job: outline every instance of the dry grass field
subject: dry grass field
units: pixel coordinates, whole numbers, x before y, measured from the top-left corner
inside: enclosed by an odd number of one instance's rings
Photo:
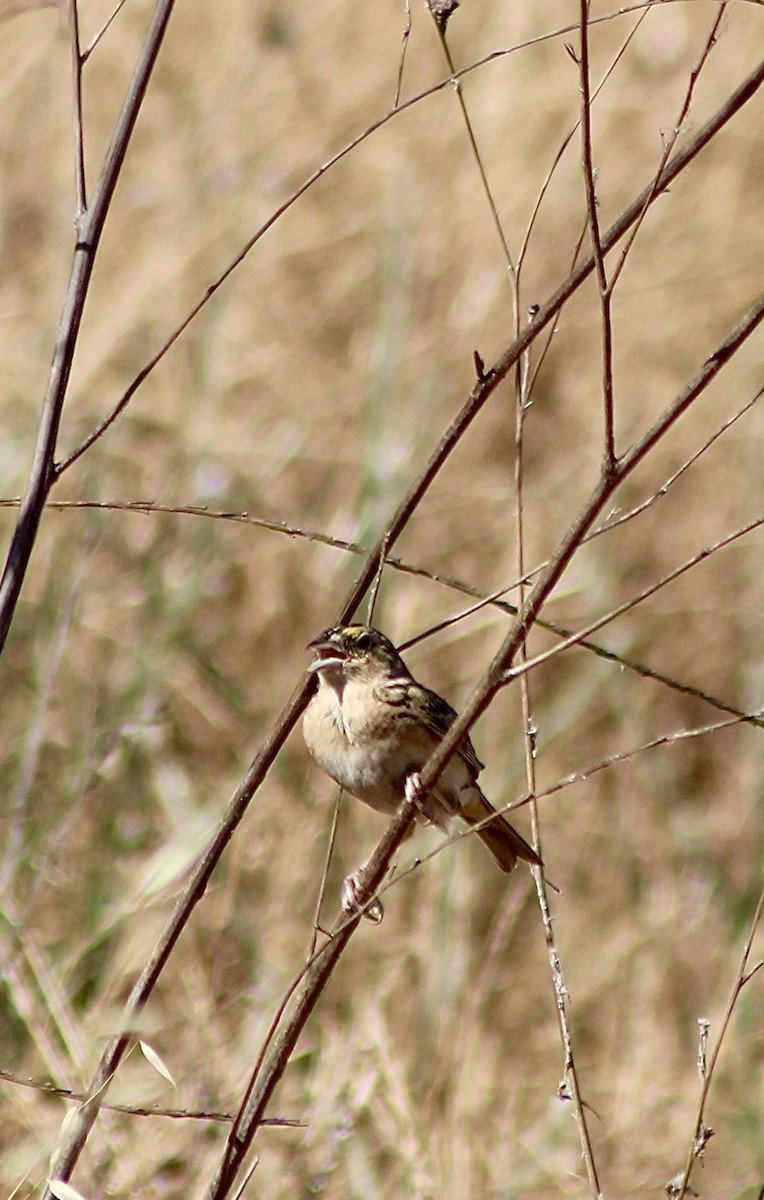
[[[428,9],[399,3],[229,3],[176,5],[99,245],[58,438],[58,461],[79,447],[261,225],[283,210],[138,389],[119,417],[52,488],[0,664],[0,1197],[40,1196],[72,1102],[28,1083],[85,1091],[129,993],[240,781],[306,669],[308,639],[334,623],[364,558],[476,383],[475,350],[489,369],[589,245],[582,149],[579,5],[560,1],[461,0],[445,36],[461,80],[479,163],[451,82],[393,113],[404,47],[399,99],[408,101],[451,75]],[[764,337],[759,326],[625,480],[595,523],[641,511],[579,548],[540,616],[576,633],[701,555],[693,566],[591,635],[608,656],[574,644],[527,673],[538,820],[575,1067],[600,1190],[607,1198],[658,1197],[688,1161],[701,1100],[697,1022],[707,1018],[714,1050],[764,880],[764,745],[761,726],[734,715],[761,711]],[[267,1111],[299,1124],[259,1130],[247,1196],[382,1200],[546,1200],[597,1196],[571,1101],[548,948],[532,873],[501,876],[474,837],[458,839],[406,873],[444,840],[422,827],[401,850],[382,925],[361,922],[313,1014]],[[221,1156],[228,1125],[210,1112],[235,1113],[275,1012],[308,954],[336,796],[293,731],[259,789],[158,979],[106,1103],[207,1114],[183,1118],[101,1109],[70,1181],[84,1198],[202,1198]],[[625,453],[692,380],[761,293],[764,261],[764,95],[758,90],[647,211],[611,295],[615,452]],[[5,559],[28,475],[76,237],[71,48],[66,6],[0,4],[0,355],[0,532]],[[671,153],[677,155],[761,62],[764,10],[756,3],[664,2],[623,11],[595,0],[589,32],[592,156],[602,234],[654,177],[695,80]],[[390,554],[416,570],[384,569],[373,621],[400,645],[505,587],[507,605],[518,602],[517,373],[509,371],[438,473]],[[592,275],[522,361],[534,383],[523,412],[521,519],[526,569],[549,559],[597,484],[603,453],[603,318]],[[703,1121],[715,1131],[690,1181],[703,1200],[757,1200],[764,1187],[764,970],[741,987],[709,1085]],[[128,0],[85,62],[83,126],[90,197],[153,7]],[[449,624],[404,653],[415,675],[464,707],[508,632],[513,612],[494,603]],[[530,790],[521,683],[501,688],[472,731],[494,804],[521,802]],[[334,922],[342,877],[366,859],[385,831],[385,819],[343,797],[320,924]],[[112,0],[81,0],[83,49],[110,15]],[[529,657],[560,644],[559,635],[536,625],[527,642]],[[371,132],[289,204],[307,178],[367,129]],[[509,270],[479,169],[482,165],[513,264]],[[174,1084],[140,1051],[140,1038],[159,1055]],[[764,958],[759,929],[745,970]],[[531,837],[528,805],[511,818]],[[615,271],[624,240],[604,262]]]

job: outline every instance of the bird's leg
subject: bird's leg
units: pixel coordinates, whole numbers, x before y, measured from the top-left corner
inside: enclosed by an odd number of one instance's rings
[[[378,925],[383,919],[384,913],[382,902],[375,898],[368,906],[361,900],[364,890],[364,875],[365,867],[361,867],[346,878],[343,882],[341,893],[341,908],[350,915],[355,915],[362,911],[364,917]]]
[[[368,907],[362,901],[364,890],[364,876],[365,867],[361,867],[343,881],[341,893],[341,908],[350,915],[355,915],[361,912],[368,919],[377,924],[383,920],[384,910],[381,900],[375,899]],[[419,772],[412,769],[405,777],[404,789],[405,797],[417,810],[430,819],[425,809],[425,801],[421,798],[423,789]]]

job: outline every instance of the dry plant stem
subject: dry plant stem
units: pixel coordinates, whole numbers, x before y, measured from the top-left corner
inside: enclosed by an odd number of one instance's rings
[[[177,1120],[190,1120],[224,1124],[230,1124],[234,1118],[233,1113],[210,1109],[184,1109],[124,1104],[112,1104],[104,1102],[102,1107],[106,1110],[139,1117],[158,1117]],[[61,1087],[46,1081],[20,1077],[0,1067],[0,1079],[11,1084],[71,1101],[80,1101],[84,1099],[84,1094],[67,1087]],[[297,1128],[303,1127],[303,1123],[293,1118],[266,1118],[261,1123],[266,1126]]]
[[[351,619],[373,579],[386,548],[393,546],[441,467],[495,389],[533,341],[593,271],[592,257],[576,268],[492,368],[478,383],[434,450],[424,470],[402,500],[392,520],[370,553],[337,618],[337,624]],[[143,1008],[197,902],[203,895],[212,872],[276,756],[310,698],[310,685],[305,681],[297,687],[235,793],[218,831],[210,842],[126,1002],[122,1016],[122,1028],[129,1029],[132,1017]],[[587,507],[566,536],[554,560],[545,569],[467,711],[428,763],[422,778],[425,789],[431,786],[462,736],[488,704],[509,661],[525,637],[542,604],[572,556],[578,544],[616,486],[612,478],[601,482]],[[639,216],[649,195],[657,197],[764,84],[764,60],[667,167],[657,186],[652,182],[623,213],[603,238],[603,250],[611,249]],[[122,1032],[109,1040],[90,1084],[86,1100],[68,1130],[57,1157],[53,1174],[64,1181],[69,1179],[97,1115],[103,1094],[130,1041]],[[51,1200],[47,1189],[42,1200]]]
[[[684,741],[707,736],[722,730],[727,730],[743,722],[738,718],[731,718],[700,727],[688,729],[682,728],[659,736],[641,744],[608,756],[596,764],[573,772],[547,787],[538,793],[537,799],[549,797],[569,787],[586,781],[605,770],[629,761],[640,754]],[[526,804],[527,799],[505,806],[501,812],[511,811]]]
[[[710,556],[744,536],[764,526],[764,515],[754,518],[738,529],[702,549],[690,558],[638,593],[590,623],[577,633],[573,633],[553,647],[507,670],[504,674],[503,682],[508,683],[519,676],[523,676],[571,647],[581,644],[588,635],[604,627],[631,610],[694,567],[707,560]]]
[[[332,938],[321,950],[306,974],[292,1004],[288,1019],[273,1041],[253,1079],[227,1143],[222,1160],[206,1194],[206,1200],[221,1200],[232,1187],[255,1133],[258,1122],[286,1065],[301,1031],[357,923],[357,918],[343,926],[335,927]],[[557,554],[533,589],[505,643],[475,694],[466,712],[454,725],[457,735],[450,734],[433,754],[422,772],[423,786],[432,786],[447,761],[447,743],[451,739],[453,749],[501,684],[501,667],[519,648],[531,623],[534,607],[538,608],[555,585],[586,531],[624,474],[614,470],[604,474],[591,500],[564,539]],[[599,1195],[599,1186],[578,1088],[568,1022],[564,1015],[565,987],[557,955],[552,946],[550,950],[565,1053],[566,1078],[578,1114],[585,1159],[594,1196]],[[363,900],[371,898],[384,877],[392,854],[413,821],[413,812],[403,804],[365,873]],[[684,404],[670,405],[664,422],[664,432],[685,408]],[[631,470],[642,458],[633,452],[627,457]],[[720,364],[729,356],[718,351],[713,360]],[[728,340],[730,345],[739,344],[739,335]],[[690,395],[698,393],[690,387]]]
[[[338,787],[336,792],[331,824],[327,845],[325,858],[314,914],[312,931],[307,953],[307,961],[312,960],[316,950],[318,933],[320,929],[320,919],[323,906],[331,861],[333,856],[339,819],[342,790]]]
[[[205,506],[164,505],[148,501],[46,501],[46,507],[61,510],[86,508],[145,513],[161,512],[248,523],[258,527],[327,545],[343,551],[366,557],[370,553],[367,547],[315,531],[255,517],[248,513],[211,510]],[[680,693],[699,699],[710,706],[751,724],[764,728],[764,720],[759,714],[745,711],[723,699],[591,640],[583,631],[575,631],[547,618],[539,617],[536,624],[571,644],[576,644],[606,661],[650,679]],[[517,614],[518,606],[500,597],[531,579],[542,567],[526,572],[523,578],[486,595],[465,581],[387,556],[384,563],[395,570],[434,582],[476,599],[476,603],[430,628],[427,637],[488,605],[512,615]],[[732,417],[647,500],[625,514],[595,529],[583,540],[582,545],[637,515],[664,494],[672,482],[728,427],[761,397],[757,396]],[[397,647],[402,651],[422,640],[422,635],[408,640]],[[0,500],[0,507],[18,506],[19,500]],[[718,543],[703,553],[707,555],[719,547]]]
[[[501,245],[503,255],[511,277],[515,276],[516,270],[487,177],[463,94],[462,82],[458,75],[447,39],[447,26],[440,21],[430,9],[448,68],[454,81],[454,87],[471,150],[480,176],[482,187],[488,203],[492,221]]]
[[[592,152],[590,79],[588,27],[589,23],[589,0],[580,0],[580,41],[581,45],[580,64],[581,114],[580,119],[583,168],[588,224],[600,300],[602,355],[602,387],[604,411],[604,472],[612,470],[615,460],[613,376],[613,343],[611,289],[608,283],[599,223]]]
[[[236,255],[205,290],[204,294],[136,376],[111,411],[74,451],[65,457],[55,468],[55,478],[59,477],[98,441],[122,413],[143,383],[221,287],[238,268],[254,247],[289,208],[333,167],[370,136],[403,111],[452,84],[458,85],[459,78],[496,56],[492,55],[447,79],[443,80],[400,104],[398,94],[393,108],[371,124],[323,163],[278,207],[247,241]],[[532,39],[513,48],[514,51],[533,43],[538,39]],[[404,65],[402,59],[399,71],[399,85]]]
[[[119,0],[112,12],[102,25],[82,55],[83,65],[93,52],[116,18],[121,10],[127,2],[127,0]]]
[[[304,975],[283,1027],[279,1030],[252,1079],[225,1148],[223,1158],[206,1194],[206,1200],[221,1200],[230,1191],[250,1146],[260,1119],[301,1032],[360,918],[356,917],[346,922],[340,921]],[[421,774],[424,787],[431,786],[447,760],[447,741],[458,742],[501,684],[500,669],[507,653],[515,653],[521,645],[534,610],[549,594],[584,534],[627,469],[632,469],[642,458],[635,450],[623,459],[631,466],[604,474],[591,499],[569,531],[549,567],[533,589],[505,643],[473,697],[464,715],[454,725],[456,736],[448,735],[431,757]],[[553,941],[549,947],[565,1054],[566,1079],[579,1119],[582,1145],[593,1194],[598,1197],[600,1191],[575,1070],[569,1026],[565,1012],[566,989]],[[414,811],[404,802],[364,873],[362,903],[371,899],[383,879],[392,856],[414,820]],[[663,429],[670,427],[669,412],[675,420],[684,407],[676,403],[668,407]],[[713,359],[720,364],[729,357],[719,351]],[[739,336],[728,339],[728,344],[739,344]],[[646,434],[645,444],[654,444]]]
[[[174,0],[157,0],[144,43],[106,154],[102,171],[91,205],[79,220],[73,262],[64,301],[46,395],[44,399],[31,472],[0,584],[0,654],[5,643],[33,548],[46,498],[55,479],[54,457],[61,417],[80,325],[98,246],[130,140],[174,5]]]
[[[691,71],[689,84],[675,125],[665,143],[656,174],[656,180],[660,177],[674,148],[690,110],[698,78],[715,44],[718,31],[727,7],[726,0],[723,1],[716,15],[708,38],[695,68]],[[610,286],[612,291],[624,267],[629,254],[647,213],[648,205],[635,223],[620,253],[611,277]]]
[[[592,540],[619,527],[632,520],[654,504],[658,500],[666,495],[675,482],[697,461],[706,453],[715,442],[759,401],[764,393],[762,388],[750,399],[743,404],[740,409],[722,423],[664,482],[659,488],[644,500],[623,514],[609,518],[589,534],[586,541]]]
[[[239,1112],[230,1133],[218,1168],[205,1194],[205,1200],[222,1200],[230,1191],[260,1123],[266,1106],[288,1063],[289,1058],[303,1028],[361,918],[361,913],[349,918],[344,914],[338,918],[327,941],[319,950],[307,968],[297,989],[282,1027],[278,1030],[252,1076]],[[364,906],[373,899],[388,870],[393,855],[411,828],[417,814],[414,806],[406,799],[401,805],[383,837],[361,875],[358,901]]]
[[[562,140],[537,195],[523,238],[518,258],[518,274],[520,273],[527,254],[529,244],[544,199],[556,170],[568,146],[572,140],[580,124],[580,117]],[[619,63],[648,13],[647,9],[641,13],[608,66],[591,97],[592,102],[598,96]],[[590,24],[598,23],[596,18]],[[578,255],[577,251],[574,262]]]
[[[557,794],[572,786],[585,782],[604,771],[627,762],[646,752],[685,741],[707,736],[720,731],[729,729],[743,722],[738,718],[730,719],[691,729],[680,729],[659,736],[644,743],[610,755],[596,763],[570,773],[562,778],[531,795],[527,794],[514,801],[506,803],[496,810],[503,815],[507,815],[521,808]],[[475,826],[460,830],[439,844],[435,849],[418,859],[408,868],[400,872],[380,889],[379,896],[383,896],[390,886],[399,882],[452,845],[467,837],[471,837],[492,818],[487,818]]]
[[[245,1173],[238,1188],[233,1195],[233,1200],[240,1200],[253,1175],[255,1170],[259,1164],[259,1157],[255,1157]]]
[[[695,1125],[677,1200],[682,1200],[687,1193],[691,1171],[697,1156],[696,1145],[703,1144],[702,1129],[704,1124],[705,1106],[716,1068],[721,1048],[729,1026],[736,1003],[743,989],[755,974],[764,966],[764,962],[760,962],[748,973],[747,966],[755,935],[764,910],[764,890],[762,890],[746,937],[740,962],[732,987],[719,1034],[707,1070],[704,1074]]]
[[[369,590],[367,609],[367,624],[374,625],[374,615],[384,568],[387,562],[388,548],[388,543],[386,539],[380,549],[377,566],[374,577]]]
[[[393,109],[397,109],[400,103],[406,57],[412,25],[411,10],[410,0],[404,0],[404,4],[405,22],[402,37],[396,86],[394,98]]]
[[[69,17],[73,82],[73,115],[75,154],[76,222],[78,230],[87,208],[87,195],[84,156],[84,138],[82,96],[82,72],[83,60],[80,47],[78,0],[69,0]]]
[[[550,965],[564,1061],[564,1078],[567,1096],[572,1102],[591,1194],[597,1200],[602,1193],[585,1111],[581,1096],[566,1003],[568,994],[555,938],[544,871],[534,868],[533,874],[544,931],[545,943]],[[535,768],[537,733],[531,700],[529,676],[525,673],[520,679],[526,776],[530,805],[535,848],[543,858],[538,807],[536,796],[537,784]],[[520,372],[516,404],[515,507],[516,512],[517,572],[521,580],[524,574],[523,437],[525,415],[529,398],[525,390],[528,383],[528,372]],[[519,649],[519,658],[523,663],[527,657],[527,648],[524,639]],[[520,583],[519,604],[522,609],[525,603],[525,583]]]
[[[549,327],[532,372],[529,387],[529,394],[533,393],[536,383],[559,327],[561,313],[559,313]],[[584,243],[586,235],[586,224],[585,221],[574,249],[571,261],[571,269],[574,268]]]

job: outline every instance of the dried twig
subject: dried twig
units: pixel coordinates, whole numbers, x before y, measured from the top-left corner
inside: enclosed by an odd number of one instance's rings
[[[73,116],[75,159],[76,223],[78,229],[87,209],[87,192],[85,170],[82,89],[82,75],[83,59],[80,46],[78,0],[69,0],[69,16],[73,85]]]
[[[204,1108],[195,1109],[125,1104],[116,1104],[103,1102],[102,1109],[136,1117],[158,1117],[179,1120],[189,1120],[212,1123],[229,1124],[234,1120],[234,1114],[224,1111]],[[10,1071],[0,1068],[0,1079],[7,1083],[71,1101],[79,1102],[85,1099],[85,1094],[70,1088],[57,1086],[51,1082],[18,1076]],[[305,1123],[292,1118],[275,1117],[262,1119],[263,1126],[295,1128],[302,1128]]]
[[[660,178],[681,133],[690,111],[698,78],[715,44],[719,29],[728,4],[724,0],[715,16],[710,33],[696,65],[691,72],[689,84],[681,105],[679,114],[671,133],[664,141],[664,146],[655,175],[656,182]],[[611,277],[611,289],[615,286],[642,225],[647,212],[647,207],[634,225],[620,252]]]
[[[704,1051],[701,1072],[702,1085],[693,1134],[684,1169],[679,1178],[666,1187],[679,1200],[683,1199],[689,1189],[689,1181],[694,1163],[700,1158],[712,1132],[705,1124],[705,1108],[721,1050],[736,1004],[743,989],[764,966],[764,960],[760,961],[749,971],[747,967],[755,935],[764,910],[764,888],[761,893],[748,930],[736,975],[732,986],[719,1033],[711,1058],[706,1069]]]
[[[412,26],[411,7],[410,0],[404,0],[404,27],[402,35],[396,85],[393,105],[393,109],[397,108],[400,104],[406,58]]]
[[[611,288],[608,282],[601,238],[592,151],[590,74],[589,65],[589,0],[580,0],[580,74],[581,108],[580,120],[583,170],[588,224],[600,300],[602,372],[602,390],[604,413],[604,440],[603,471],[608,472],[613,469],[616,457],[614,427],[612,298]]]
[[[0,653],[4,647],[35,541],[44,504],[56,476],[54,458],[60,422],[76,344],[98,246],[130,140],[174,5],[174,0],[157,0],[139,59],[112,136],[92,203],[78,221],[77,238],[45,399],[43,403],[32,468],[0,584]],[[74,75],[79,80],[79,66]]]
[[[462,82],[454,62],[448,41],[446,22],[440,19],[432,1],[429,6],[439,38],[444,57],[450,73],[473,159],[478,171],[483,192],[487,200],[492,223],[500,243],[504,260],[511,278],[515,276],[516,270],[492,191],[488,179],[484,163],[477,142],[472,121],[464,98]]]
[[[551,973],[559,1029],[563,1050],[563,1077],[558,1093],[560,1097],[571,1101],[592,1197],[597,1200],[601,1193],[598,1170],[590,1136],[586,1112],[582,1098],[573,1045],[573,1040],[567,1005],[568,993],[556,940],[549,902],[548,887],[543,870],[535,867],[533,874],[544,931],[544,937]],[[520,681],[526,780],[530,802],[534,846],[543,858],[541,831],[537,801],[536,759],[538,740],[538,729],[532,706],[528,673],[524,673]],[[525,572],[524,555],[523,435],[525,418],[529,402],[529,371],[519,372],[516,399],[515,454],[515,504],[518,575],[522,578]],[[519,663],[527,661],[527,646],[524,640],[518,651]],[[519,592],[519,607],[523,607],[526,600],[526,586],[521,582]]]
[[[439,777],[451,753],[490,703],[497,690],[506,682],[512,663],[546,599],[558,582],[585,535],[614,492],[708,385],[756,328],[764,316],[764,295],[762,295],[731,333],[703,365],[697,374],[640,439],[617,462],[613,470],[603,472],[589,499],[576,517],[548,565],[543,569],[498,652],[467,705],[431,757],[422,773],[422,784],[429,789]]]
[[[574,633],[553,647],[516,666],[510,668],[505,672],[503,682],[508,683],[513,679],[525,674],[571,647],[580,644],[580,639],[584,639],[631,610],[694,567],[707,560],[710,556],[751,532],[764,526],[764,516],[759,516],[747,522],[741,527],[700,550],[690,558],[619,605],[590,623],[578,634]]]

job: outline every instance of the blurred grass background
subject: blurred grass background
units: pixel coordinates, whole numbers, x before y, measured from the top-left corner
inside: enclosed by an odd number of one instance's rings
[[[0,1069],[83,1088],[190,865],[306,664],[305,643],[332,620],[360,560],[333,547],[211,517],[78,509],[47,512],[1,668]],[[63,479],[53,499],[207,505],[370,544],[473,384],[475,348],[489,365],[512,338],[511,290],[451,87],[398,115],[332,169],[279,220],[146,382],[114,427]],[[375,1198],[583,1196],[587,1189],[571,1107],[555,1098],[563,1064],[542,930],[529,875],[502,878],[472,838],[437,856],[388,895],[385,924],[359,930],[279,1089],[273,1112],[305,1121],[304,1129],[263,1131],[251,1194]],[[710,1017],[713,1043],[759,889],[763,851],[761,731],[743,724],[641,754],[541,802],[542,830],[578,1064],[605,1194],[654,1197],[684,1163],[697,1107],[697,1018]],[[60,457],[90,432],[225,264],[306,176],[393,104],[405,16],[402,5],[232,3],[177,6],[98,257],[62,428]],[[306,955],[334,794],[294,735],[259,794],[155,991],[141,1032],[174,1074],[174,1090],[134,1051],[109,1092],[110,1101],[232,1109],[278,1002]],[[760,290],[764,247],[764,103],[757,96],[649,213],[614,298],[617,443],[622,451],[678,392]],[[65,15],[1,7],[1,495],[23,491],[74,241],[70,65]],[[579,553],[547,614],[573,627],[585,623],[762,511],[762,411],[754,404],[652,507]],[[713,557],[600,634],[603,644],[747,710],[761,707],[761,535],[753,534]],[[526,558],[532,564],[549,555],[597,477],[601,440],[598,300],[592,282],[566,307],[526,418]],[[406,561],[488,592],[514,579],[514,395],[509,381],[493,398],[438,478],[395,551]],[[465,78],[464,92],[508,242],[516,250],[557,149],[578,118],[578,71],[563,47],[574,31],[497,58]],[[654,172],[718,6],[676,2],[648,12],[595,104],[593,127],[603,229]],[[539,788],[662,734],[719,719],[708,706],[576,648],[532,676]],[[221,1152],[220,1125],[102,1113],[74,1181],[85,1196],[198,1196]],[[764,1181],[761,983],[753,981],[740,998],[706,1115],[717,1133],[693,1182],[705,1197],[752,1199]],[[755,335],[617,497],[620,510],[645,499],[762,386],[762,337]],[[541,302],[565,275],[586,215],[577,135],[550,181],[523,270],[522,305]],[[0,1184],[28,1196],[43,1176],[67,1106],[62,1100],[0,1081]],[[134,2],[123,9],[86,66],[86,138],[91,187],[141,41],[150,6]],[[447,33],[458,66],[575,22],[577,5],[463,1]],[[457,704],[469,694],[504,634],[508,617],[487,609],[408,653],[411,669]],[[696,92],[688,128],[696,129],[752,69],[761,53],[763,15],[754,4],[731,5]],[[488,794],[498,805],[525,790],[519,692],[502,692],[474,732]],[[466,603],[445,585],[389,570],[375,620],[400,643]],[[404,99],[448,74],[429,14],[415,5],[403,82]],[[327,922],[343,875],[361,862],[383,830],[379,817],[345,800]],[[640,13],[591,28],[592,79],[601,79]],[[80,7],[85,45],[110,11],[96,0]],[[432,831],[419,831],[403,862],[438,843]],[[15,518],[0,509],[4,545]]]

